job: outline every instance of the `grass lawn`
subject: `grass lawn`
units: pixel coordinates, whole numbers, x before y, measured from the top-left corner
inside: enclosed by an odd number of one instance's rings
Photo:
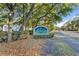
[[[79,40],[79,37],[72,37],[73,39],[78,40]]]

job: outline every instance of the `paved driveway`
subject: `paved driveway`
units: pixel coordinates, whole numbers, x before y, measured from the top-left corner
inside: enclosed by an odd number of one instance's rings
[[[77,55],[75,56],[79,55],[79,41],[74,39],[73,40],[71,36],[69,36],[70,34],[74,35],[73,31],[72,33],[68,32],[61,31],[59,32],[55,32],[55,34],[54,38],[48,39],[44,44],[42,49],[43,51],[42,50],[42,55],[51,55],[60,56],[67,55],[65,56],[70,56],[75,55],[73,56]],[[78,32],[77,34],[79,35]],[[76,36],[76,35],[75,34],[75,36]]]

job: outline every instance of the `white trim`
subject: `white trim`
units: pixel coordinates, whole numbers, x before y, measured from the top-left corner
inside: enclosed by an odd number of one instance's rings
[[[0,0],[0,3],[79,3],[79,0]]]

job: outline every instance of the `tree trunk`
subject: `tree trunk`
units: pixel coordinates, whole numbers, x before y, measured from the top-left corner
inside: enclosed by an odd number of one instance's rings
[[[8,5],[9,12],[9,16],[8,25],[8,42],[11,42],[12,40],[12,25],[13,21],[12,23],[13,19],[13,5],[14,4],[10,3]]]
[[[24,27],[24,25],[26,29],[27,20],[28,21],[31,15],[34,8],[34,4],[35,6],[34,2],[31,6],[31,7],[28,13],[26,14],[25,14],[23,23],[22,24],[19,30],[19,32],[17,36],[17,40],[19,38],[21,33],[22,33]]]

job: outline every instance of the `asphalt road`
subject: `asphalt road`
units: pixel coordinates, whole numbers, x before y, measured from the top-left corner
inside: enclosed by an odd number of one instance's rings
[[[43,45],[42,50],[41,48],[42,52],[41,55],[49,56],[47,55],[52,56],[54,55],[55,56],[78,56],[79,54],[79,40],[78,40],[71,38],[77,36],[77,38],[79,34],[78,33],[75,35],[74,36],[75,33],[74,32],[70,33],[72,32],[59,31],[57,32],[55,32],[55,36],[53,38],[49,39],[47,39],[45,43]],[[71,36],[69,35],[74,34]]]

